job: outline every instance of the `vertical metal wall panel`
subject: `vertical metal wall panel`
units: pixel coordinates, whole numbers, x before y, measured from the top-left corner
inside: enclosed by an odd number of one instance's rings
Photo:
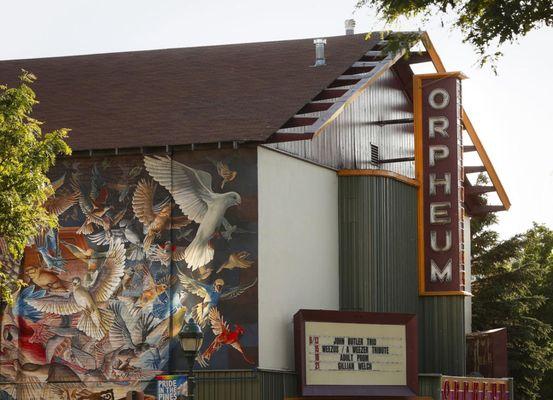
[[[206,371],[197,373],[197,383],[196,387],[198,400],[215,400],[219,399],[238,400],[255,400],[259,399],[259,384],[258,373],[255,371],[230,371]]]
[[[442,374],[419,374],[419,396],[429,396],[436,400],[441,400],[441,378]]]
[[[259,372],[260,386],[260,391],[261,395],[260,399],[265,400],[281,400],[287,397],[292,397],[297,395],[297,378],[295,373],[282,371],[267,371],[261,370]]]
[[[423,331],[419,328],[419,364],[420,372],[435,373],[441,373],[447,375],[464,375],[466,370],[466,356],[465,323],[465,296],[425,296],[420,298],[418,319]]]
[[[405,94],[401,83],[392,71],[388,70],[351,103],[343,111],[322,133],[311,140],[277,143],[268,146],[323,165],[338,169],[381,169],[379,165],[371,162],[371,143],[379,147],[381,159],[409,157],[414,155],[414,137],[412,124],[401,124],[378,126],[375,122],[384,120],[413,118],[411,102]],[[382,165],[382,169],[386,169],[410,177],[414,177],[414,162],[403,162]],[[306,128],[292,128],[286,131],[301,133]],[[321,113],[306,114],[306,116],[317,116]]]
[[[359,176],[340,177],[339,183],[340,225],[340,270],[341,308],[345,310],[355,310],[416,313],[417,309],[416,300],[418,295],[417,282],[416,254],[417,250],[417,222],[416,207],[408,207],[416,198],[416,188],[404,184],[389,178]]]
[[[285,397],[297,396],[297,381],[295,372],[283,371],[251,370],[239,370],[230,371],[202,371],[197,373],[197,400],[283,400]]]
[[[341,176],[339,180],[340,284],[340,304],[342,310],[354,310],[376,312],[395,312],[416,313],[418,317],[419,335],[419,373],[463,374],[465,366],[464,313],[464,298],[458,296],[418,297],[417,221],[417,188],[389,178],[369,176]]]

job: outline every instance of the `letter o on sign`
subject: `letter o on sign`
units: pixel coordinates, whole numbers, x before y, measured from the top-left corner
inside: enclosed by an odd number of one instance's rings
[[[436,88],[430,92],[428,99],[429,103],[431,107],[438,110],[443,109],[448,106],[450,101],[450,97],[448,93],[445,89],[440,88]],[[437,96],[441,95],[441,99]]]

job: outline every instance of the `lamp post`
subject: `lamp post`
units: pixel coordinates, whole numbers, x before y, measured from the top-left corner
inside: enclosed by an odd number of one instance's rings
[[[179,336],[180,344],[188,364],[188,375],[187,379],[188,391],[188,399],[193,400],[194,398],[195,381],[193,373],[193,369],[196,357],[202,345],[203,339],[203,333],[200,326],[195,322],[193,318],[190,318],[188,322],[183,325],[178,335]]]

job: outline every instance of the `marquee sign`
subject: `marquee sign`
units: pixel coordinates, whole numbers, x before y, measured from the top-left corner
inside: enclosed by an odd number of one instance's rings
[[[416,394],[418,385],[417,374],[417,356],[416,319],[414,315],[408,314],[352,312],[312,310],[300,310],[294,317],[296,369],[299,373],[299,390],[302,396],[412,396]]]
[[[419,185],[419,290],[421,295],[452,295],[465,294],[464,258],[463,237],[464,211],[462,204],[464,199],[463,186],[461,111],[461,87],[460,80],[465,77],[460,73],[414,75],[415,146],[416,150],[416,174]]]
[[[441,381],[441,400],[511,400],[510,379],[506,378],[500,379],[442,376]]]

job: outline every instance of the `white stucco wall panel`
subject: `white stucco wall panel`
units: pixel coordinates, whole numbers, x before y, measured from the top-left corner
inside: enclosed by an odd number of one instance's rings
[[[335,171],[321,167],[260,147],[258,151],[259,229],[259,368],[294,370],[293,335],[293,316],[299,308],[314,309],[339,309],[338,230],[338,179]]]

